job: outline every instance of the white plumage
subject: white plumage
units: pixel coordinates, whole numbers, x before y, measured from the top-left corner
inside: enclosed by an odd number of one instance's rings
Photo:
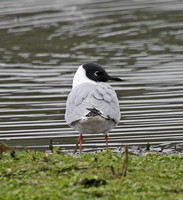
[[[120,112],[118,100],[117,96],[114,90],[106,81],[111,80],[121,80],[118,78],[112,77],[108,75],[104,69],[100,66],[94,63],[88,63],[79,67],[74,77],[73,82],[73,87],[68,97],[66,105],[66,109],[65,118],[67,123],[81,134],[91,134],[102,133],[106,134],[119,123],[120,119]],[[82,140],[79,144],[81,145]]]

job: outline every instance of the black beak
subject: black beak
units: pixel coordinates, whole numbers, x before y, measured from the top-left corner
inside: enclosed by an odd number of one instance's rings
[[[112,77],[110,76],[106,79],[109,80],[120,81],[124,81],[123,80],[117,77]]]

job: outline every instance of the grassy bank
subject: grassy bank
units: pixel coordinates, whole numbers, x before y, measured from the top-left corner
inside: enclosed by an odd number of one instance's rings
[[[133,155],[129,155],[129,159],[127,175],[126,177],[121,177],[119,173],[121,171],[123,163],[123,155],[119,154],[116,154],[109,150],[108,152],[96,153],[94,154],[90,153],[78,155],[69,155],[65,153],[61,154],[53,153],[51,156],[40,152],[28,151],[17,152],[12,156],[6,152],[0,160],[0,199],[3,200],[50,200],[65,199],[69,200],[76,199],[105,199],[142,200],[159,199],[170,200],[183,199],[183,156],[173,155],[168,156],[164,155],[152,154],[142,157]]]

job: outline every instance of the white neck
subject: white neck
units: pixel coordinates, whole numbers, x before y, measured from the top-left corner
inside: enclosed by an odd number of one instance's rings
[[[81,65],[76,72],[74,76],[73,81],[72,87],[74,88],[75,87],[79,84],[86,82],[90,82],[94,84],[96,84],[96,82],[88,78],[86,75],[85,69],[81,66],[83,65]]]

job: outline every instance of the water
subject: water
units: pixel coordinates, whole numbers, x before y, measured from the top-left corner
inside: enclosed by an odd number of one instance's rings
[[[41,150],[48,149],[49,138],[53,138],[53,144],[63,149],[73,149],[79,134],[66,125],[64,118],[66,98],[71,89],[72,80],[74,73],[80,64],[88,62],[95,62],[103,65],[110,74],[122,78],[124,82],[111,83],[118,95],[122,117],[118,126],[110,132],[109,147],[119,147],[126,143],[133,145],[145,145],[149,143],[155,145],[162,145],[179,143],[183,142],[183,56],[183,24],[182,20],[183,14],[183,2],[176,0],[157,0],[152,2],[141,0],[137,1],[105,0],[100,1],[82,0],[77,1],[43,0],[33,0],[29,1],[21,0],[7,0],[0,2],[0,114],[0,140],[14,147],[27,147]],[[105,147],[104,135],[100,135],[84,135],[83,148],[97,148]]]

